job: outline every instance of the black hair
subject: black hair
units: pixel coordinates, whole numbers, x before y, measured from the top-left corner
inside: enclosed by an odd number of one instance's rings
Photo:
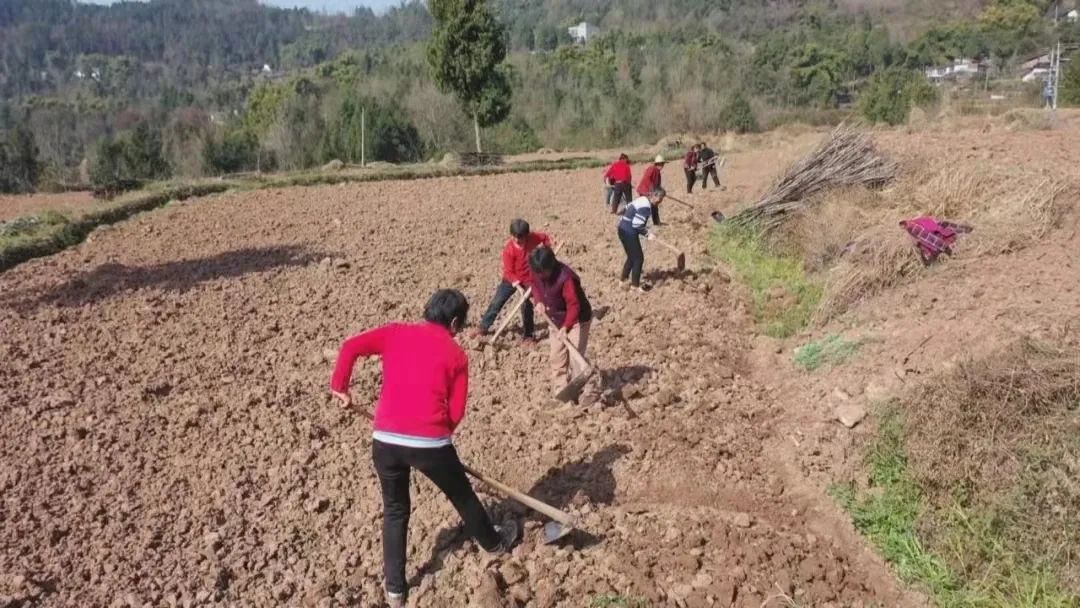
[[[469,309],[469,305],[467,299],[460,291],[451,289],[441,289],[434,293],[426,305],[424,319],[429,322],[441,325],[449,329],[453,327],[455,321],[460,327],[465,324]]]
[[[522,238],[530,234],[530,227],[528,222],[522,219],[514,219],[510,225],[510,231],[511,235],[517,238]]]
[[[666,191],[661,187],[658,186],[648,193],[648,196],[651,197],[662,196],[660,197],[666,196]]]
[[[558,267],[558,261],[554,252],[549,247],[539,247],[531,253],[529,260],[529,264],[532,271],[537,274],[541,274],[553,271]]]
[[[619,160],[624,161],[628,161],[629,159],[628,155],[624,153],[623,153],[618,156]]]

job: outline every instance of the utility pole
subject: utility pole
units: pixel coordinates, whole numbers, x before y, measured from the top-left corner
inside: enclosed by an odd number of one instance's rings
[[[362,106],[361,115],[361,167],[366,167],[366,108]]]

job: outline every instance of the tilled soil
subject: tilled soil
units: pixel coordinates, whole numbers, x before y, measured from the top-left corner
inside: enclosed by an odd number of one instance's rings
[[[465,462],[581,517],[582,530],[560,547],[539,545],[541,519],[479,486],[497,515],[527,519],[526,539],[509,557],[488,557],[463,538],[453,508],[426,479],[415,478],[409,561],[413,606],[587,606],[596,595],[619,594],[676,606],[849,606],[910,604],[888,573],[831,515],[822,498],[795,492],[767,445],[778,435],[772,423],[782,415],[745,376],[750,324],[724,273],[710,269],[704,251],[707,211],[724,200],[716,192],[696,196],[697,216],[668,204],[664,237],[687,249],[690,271],[675,277],[673,254],[647,244],[646,267],[657,287],[646,295],[619,290],[616,275],[623,258],[612,217],[602,212],[597,170],[474,178],[452,178],[228,194],[178,204],[95,233],[84,245],[0,274],[0,390],[4,420],[0,433],[0,604],[38,606],[381,605],[381,501],[370,459],[369,423],[329,402],[328,382],[337,347],[346,336],[387,321],[417,319],[430,292],[442,286],[465,290],[478,320],[499,278],[499,255],[510,219],[520,216],[566,243],[562,257],[578,270],[598,315],[587,356],[604,371],[578,406],[560,406],[549,399],[546,344],[524,349],[512,333],[495,348],[468,342],[472,377],[470,412],[455,442]],[[376,360],[358,367],[353,388],[361,401],[373,402],[380,379]]]

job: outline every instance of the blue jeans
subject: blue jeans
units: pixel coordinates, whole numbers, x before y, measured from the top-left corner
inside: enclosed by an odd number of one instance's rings
[[[494,325],[500,311],[515,293],[515,288],[509,281],[501,281],[489,306],[480,323],[480,327],[486,332]],[[534,332],[534,310],[531,299],[525,302],[521,309],[523,324],[523,333],[525,337],[532,337]]]

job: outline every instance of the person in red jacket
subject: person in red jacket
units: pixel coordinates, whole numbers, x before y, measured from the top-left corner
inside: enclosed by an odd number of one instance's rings
[[[531,284],[531,274],[528,263],[529,255],[538,247],[552,247],[552,241],[548,235],[540,232],[532,232],[528,223],[522,219],[516,219],[511,222],[510,229],[511,238],[507,241],[502,253],[502,277],[494,296],[478,327],[469,334],[474,338],[487,334],[497,318],[499,313],[518,288],[524,288]],[[526,301],[521,310],[523,322],[523,343],[534,343],[534,311],[531,302]]]
[[[382,490],[384,571],[387,602],[393,608],[404,607],[407,598],[406,567],[407,530],[410,513],[410,472],[415,468],[430,479],[450,500],[464,522],[466,531],[486,552],[506,553],[518,539],[520,530],[517,522],[510,520],[500,526],[493,526],[488,514],[474,492],[452,442],[452,436],[465,415],[468,386],[468,357],[453,337],[464,326],[469,308],[466,298],[457,290],[440,290],[432,296],[425,309],[424,322],[415,324],[392,323],[357,335],[345,341],[339,354],[331,382],[332,393],[346,409],[355,405],[348,388],[355,361],[362,356],[381,356],[383,381],[374,416],[372,456]]]
[[[653,164],[647,167],[637,188],[638,196],[648,196],[652,193],[661,189],[662,170],[665,164],[665,160],[662,155],[657,155]],[[658,226],[662,225],[659,215],[658,206],[653,206],[652,217],[654,226]]]
[[[632,198],[631,186],[632,182],[632,169],[627,154],[620,154],[618,160],[608,167],[604,174],[604,180],[608,187],[608,202],[611,214],[617,214],[620,204],[628,204]]]
[[[692,194],[693,187],[697,178],[697,171],[699,159],[698,154],[699,146],[696,144],[691,146],[684,158],[684,171],[687,183],[687,194]]]
[[[555,252],[548,248],[539,248],[531,254],[529,261],[533,274],[533,297],[546,313],[552,325],[549,330],[550,357],[553,393],[558,394],[572,379],[569,355],[563,339],[567,338],[581,354],[585,355],[592,318],[591,305],[582,288],[580,278],[570,267],[557,260]],[[572,370],[575,375],[583,370]]]

